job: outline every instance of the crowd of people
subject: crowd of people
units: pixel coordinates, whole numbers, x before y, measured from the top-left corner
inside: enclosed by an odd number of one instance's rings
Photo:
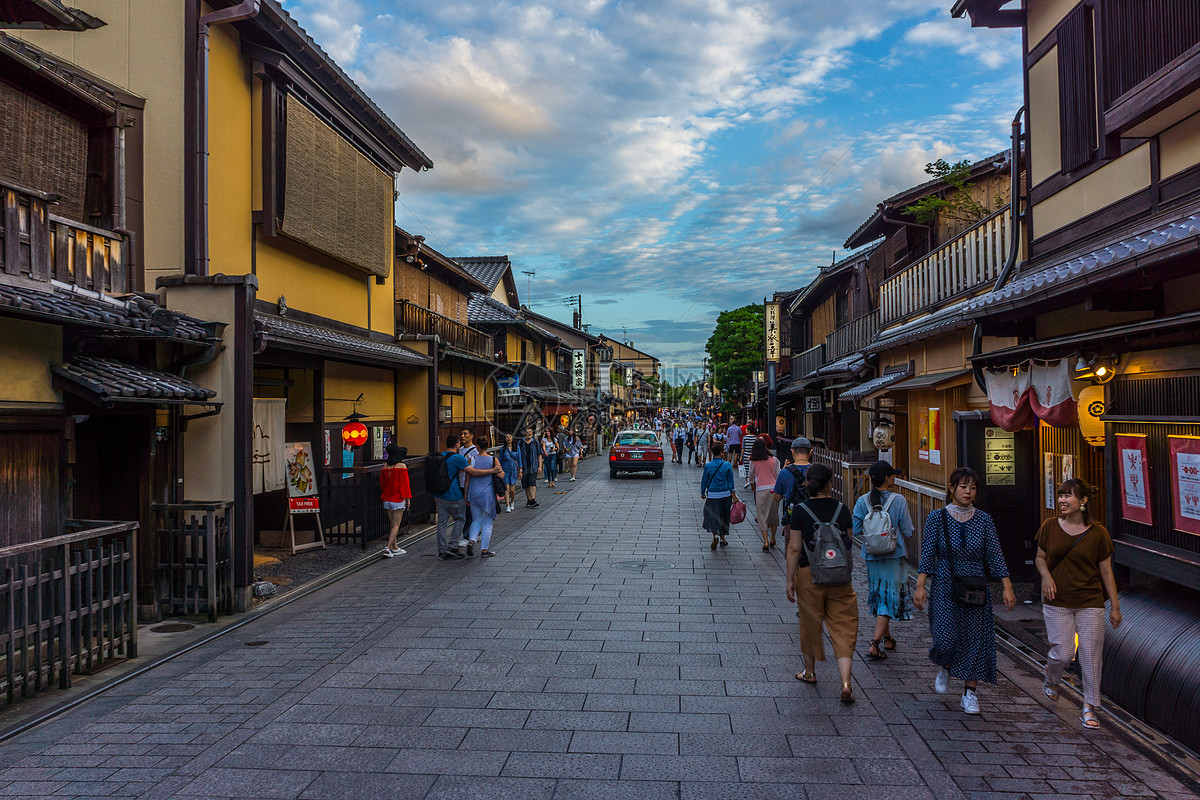
[[[1017,602],[993,517],[974,504],[981,480],[974,470],[960,467],[950,474],[944,506],[931,512],[923,523],[919,554],[907,552],[915,532],[907,500],[896,491],[897,468],[878,460],[867,471],[868,488],[849,507],[832,494],[833,470],[811,462],[812,444],[803,437],[789,441],[732,423],[722,431],[711,423],[699,423],[697,429],[707,431],[706,459],[700,481],[704,530],[711,535],[711,550],[728,545],[729,528],[747,513],[738,495],[739,487],[749,491],[764,552],[773,549],[779,532],[784,543],[786,597],[798,607],[802,668],[794,677],[805,683],[816,683],[815,663],[825,660],[824,637],[828,635],[840,674],[842,703],[854,703],[851,671],[861,623],[853,576],[855,550],[864,565],[868,612],[875,620],[863,658],[880,662],[898,647],[891,623],[911,621],[915,609],[927,611],[935,692],[948,693],[952,680],[961,682],[960,708],[968,715],[980,714],[978,683],[997,683],[993,582],[1000,582],[1002,605],[1011,610]],[[1082,480],[1071,478],[1057,487],[1057,517],[1045,521],[1037,534],[1036,567],[1040,577],[1049,653],[1043,681],[1045,698],[1057,702],[1064,668],[1077,656],[1083,679],[1082,727],[1089,730],[1099,728],[1101,661],[1106,621],[1115,628],[1122,622],[1112,565],[1113,545],[1108,530],[1090,518],[1086,507],[1097,491]],[[916,586],[910,593],[909,570],[916,564]],[[678,423],[670,422],[670,438],[677,439]],[[777,454],[782,442],[787,455]]]

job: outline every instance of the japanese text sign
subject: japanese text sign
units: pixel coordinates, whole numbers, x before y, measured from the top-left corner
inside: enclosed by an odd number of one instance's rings
[[[586,350],[582,349],[574,349],[572,352],[572,388],[575,390],[581,390],[585,388],[586,380]]]
[[[1145,434],[1123,434],[1116,436],[1116,445],[1121,481],[1121,493],[1122,515],[1125,519],[1147,525],[1153,524],[1149,490],[1149,469]]]
[[[1174,528],[1182,532],[1200,535],[1200,437],[1190,436],[1169,436],[1174,514]]]
[[[766,358],[767,362],[778,362],[781,354],[780,304],[769,302],[764,304],[765,344]]]

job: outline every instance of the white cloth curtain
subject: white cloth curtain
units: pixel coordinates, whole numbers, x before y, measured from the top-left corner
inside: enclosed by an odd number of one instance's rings
[[[279,490],[285,488],[286,465],[284,451],[285,437],[286,399],[266,399],[254,398],[253,403],[253,457],[252,466],[253,490],[255,494]]]

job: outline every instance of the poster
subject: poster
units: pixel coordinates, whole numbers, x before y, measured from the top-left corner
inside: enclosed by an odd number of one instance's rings
[[[985,455],[985,486],[1015,486],[1015,434],[996,426],[986,427],[984,433]]]
[[[329,429],[324,430],[324,465],[329,466],[331,462],[331,434]]]
[[[300,443],[287,443],[284,447],[287,478],[287,488],[289,498],[309,497],[316,496],[318,492],[313,468],[313,460],[310,442]]]
[[[1055,454],[1048,452],[1043,454],[1044,461],[1043,468],[1044,492],[1044,500],[1045,508],[1049,510],[1054,510],[1056,506],[1056,497],[1057,491],[1055,477]]]
[[[1061,473],[1063,482],[1075,478],[1074,457],[1072,454],[1064,454],[1061,458]]]
[[[918,453],[918,459],[926,462],[930,461],[929,440],[928,436],[929,426],[929,409],[923,408],[918,408],[917,434],[919,442]]]
[[[1169,436],[1174,514],[1174,528],[1182,532],[1200,535],[1200,437],[1190,436]]]
[[[1151,506],[1148,493],[1149,471],[1147,456],[1146,436],[1142,434],[1121,434],[1116,436],[1116,445],[1121,481],[1122,516],[1126,519],[1147,525],[1153,525]]]
[[[930,408],[928,411],[928,459],[931,464],[938,465],[942,464],[941,455],[941,441],[940,408]]]
[[[372,438],[372,458],[375,460],[382,460],[385,456],[385,448],[383,430],[382,426],[375,426],[371,428]]]

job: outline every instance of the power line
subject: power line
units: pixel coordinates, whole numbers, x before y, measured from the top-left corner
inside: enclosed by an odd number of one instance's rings
[[[800,195],[796,198],[758,238],[746,248],[744,252],[718,276],[713,281],[710,285],[659,337],[655,344],[661,343],[663,339],[704,297],[766,237],[799,202],[803,199],[847,156],[866,134],[865,131]]]
[[[422,226],[440,243],[446,256],[450,258],[456,258],[447,244],[436,234],[431,227],[422,220],[401,200],[397,196],[397,201]]]

